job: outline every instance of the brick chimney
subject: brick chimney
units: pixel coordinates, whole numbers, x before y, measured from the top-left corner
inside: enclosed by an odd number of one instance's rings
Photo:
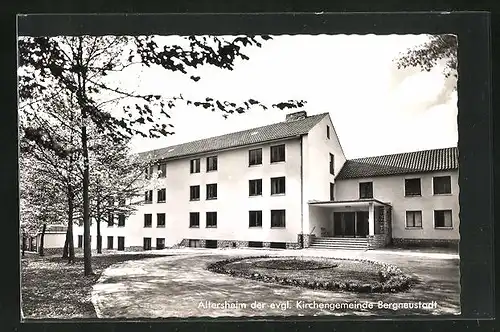
[[[292,121],[304,119],[308,116],[307,115],[306,111],[300,111],[298,112],[290,113],[286,115],[286,121]]]

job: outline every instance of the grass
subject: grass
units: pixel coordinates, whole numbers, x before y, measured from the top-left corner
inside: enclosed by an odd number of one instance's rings
[[[330,269],[338,266],[338,264],[332,262],[328,263],[324,261],[308,259],[309,260],[301,259],[275,259],[269,260],[260,260],[254,263],[254,267],[267,269],[288,270],[307,270]],[[236,262],[232,264],[237,264]]]
[[[306,260],[294,259],[246,259],[227,264],[227,268],[231,270],[240,270],[255,273],[299,280],[319,282],[338,281],[350,281],[365,284],[374,283],[379,281],[378,273],[380,269],[378,266],[358,261],[344,260],[316,260],[310,259]],[[297,264],[296,270],[290,267]],[[325,266],[320,270],[317,268]]]
[[[48,256],[42,257],[35,255],[26,255],[21,262],[21,280],[23,317],[27,319],[56,318],[95,318],[96,314],[91,299],[92,286],[96,283],[105,268],[116,263],[132,260],[137,260],[162,256],[157,254],[101,254],[92,256],[92,264],[94,275],[86,277],[83,274],[83,257],[77,256],[74,264],[68,264],[66,260],[56,256]]]

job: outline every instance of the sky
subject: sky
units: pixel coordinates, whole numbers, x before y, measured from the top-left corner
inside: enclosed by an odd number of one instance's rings
[[[347,159],[420,150],[456,146],[458,141],[457,120],[457,94],[454,88],[454,79],[445,79],[439,66],[430,72],[422,72],[418,68],[398,69],[393,60],[398,54],[427,40],[426,35],[320,35],[316,36],[298,35],[294,36],[273,36],[272,40],[263,43],[261,48],[253,47],[244,51],[251,59],[238,61],[233,72],[208,66],[196,70],[195,74],[202,77],[200,81],[194,82],[185,75],[155,68],[136,71],[132,80],[123,77],[124,86],[140,91],[148,91],[166,96],[173,96],[182,93],[184,97],[201,100],[210,97],[226,100],[241,101],[253,98],[269,105],[291,99],[308,101],[304,108],[308,115],[329,112],[335,129]],[[140,152],[284,121],[286,113],[298,110],[261,109],[255,108],[244,114],[236,114],[224,119],[222,113],[194,107],[178,107],[171,110],[169,123],[174,125],[175,134],[159,139],[134,138],[131,144],[132,152]],[[163,37],[165,42],[174,41],[180,37]]]

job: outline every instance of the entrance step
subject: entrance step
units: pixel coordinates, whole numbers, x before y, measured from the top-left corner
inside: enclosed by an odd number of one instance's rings
[[[325,237],[318,237],[313,239],[310,245],[311,248],[337,249],[351,249],[364,250],[368,249],[368,242],[367,238],[347,238]]]

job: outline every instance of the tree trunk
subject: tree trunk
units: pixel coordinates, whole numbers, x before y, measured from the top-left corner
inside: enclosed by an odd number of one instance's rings
[[[69,212],[68,219],[68,263],[74,263],[75,259],[74,247],[73,230],[73,221],[74,199],[74,194],[72,186],[70,185],[69,199],[68,206],[68,214]]]
[[[79,105],[81,112],[81,121],[82,119],[81,134],[82,151],[83,161],[83,217],[84,235],[83,233],[84,259],[84,276],[93,275],[91,258],[90,229],[89,192],[89,165],[88,148],[87,125],[88,117],[86,109],[87,109],[85,78],[85,72],[78,72],[78,87],[77,96]],[[79,37],[78,54],[77,62],[82,68],[83,60],[83,52],[82,37]]]
[[[44,237],[46,229],[46,225],[44,222],[42,229],[42,231],[40,239],[39,254],[40,256],[44,256]]]
[[[73,153],[69,154],[68,173],[68,178],[67,187],[68,193],[67,192],[68,203],[68,215],[67,240],[67,248],[68,254],[67,256],[68,260],[68,264],[74,263],[75,259],[74,246],[73,225],[74,203],[74,188],[72,184],[73,177],[72,175],[74,163]],[[73,131],[71,131],[70,141],[72,145],[74,141]],[[72,126],[74,122],[74,114],[71,110],[71,122]]]
[[[23,231],[22,238],[22,257],[26,256],[25,255],[26,243],[26,235]]]
[[[102,240],[100,222],[101,221],[100,214],[100,199],[98,196],[97,200],[96,215],[97,236],[97,251],[100,255],[102,252]]]
[[[82,151],[84,161],[83,174],[83,212],[84,234],[84,275],[87,276],[93,274],[91,260],[90,226],[89,195],[89,164],[88,153],[87,138],[86,127],[84,124],[82,127]],[[82,117],[85,124],[87,117],[84,107],[82,110]]]
[[[62,259],[67,258],[68,258],[68,251],[69,237],[68,232],[69,234],[69,223],[68,225],[66,235],[65,242],[63,250]]]
[[[100,217],[98,217],[96,222],[97,222],[97,251],[100,255],[102,252],[102,239],[100,229]]]
[[[68,188],[68,220],[67,237],[68,259],[68,263],[74,263],[74,257],[73,224],[74,202],[74,193],[73,188],[70,182],[69,181]],[[73,161],[71,157],[70,158],[70,163],[74,162]],[[71,182],[71,177],[70,180]]]

